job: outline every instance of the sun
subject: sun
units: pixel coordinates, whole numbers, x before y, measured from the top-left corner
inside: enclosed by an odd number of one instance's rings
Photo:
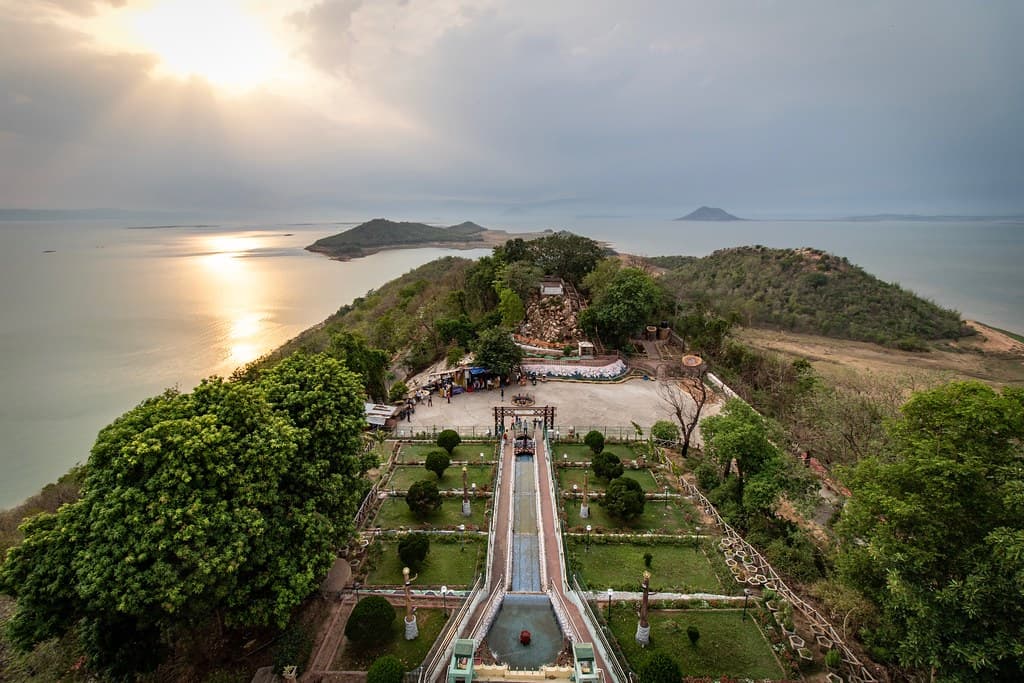
[[[230,0],[162,0],[134,13],[126,24],[143,48],[159,56],[161,71],[182,78],[199,77],[218,87],[237,90],[248,90],[274,79],[285,64],[284,54],[269,28],[238,2]]]

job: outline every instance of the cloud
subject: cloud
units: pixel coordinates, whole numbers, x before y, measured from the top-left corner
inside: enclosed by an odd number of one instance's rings
[[[1024,94],[1017,71],[1024,55],[1013,29],[1023,24],[1024,4],[996,1],[968,14],[955,2],[823,4],[819,2],[639,2],[630,6],[599,0],[554,3],[506,2],[320,0],[281,14],[282,27],[294,38],[293,53],[319,73],[316,88],[227,98],[200,81],[184,82],[154,77],[152,56],[99,51],[86,34],[51,23],[44,12],[30,22],[21,10],[0,22],[0,204],[125,205],[289,208],[311,203],[464,201],[508,206],[570,200],[581,204],[674,207],[718,202],[739,210],[781,211],[867,209],[1016,210],[1024,193]],[[84,1],[64,8],[84,12]]]

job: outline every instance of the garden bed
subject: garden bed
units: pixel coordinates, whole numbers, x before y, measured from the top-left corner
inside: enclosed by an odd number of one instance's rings
[[[396,617],[392,625],[390,641],[378,646],[361,648],[347,641],[335,656],[332,669],[338,671],[365,671],[378,658],[385,655],[393,655],[399,658],[405,670],[414,669],[421,664],[438,636],[446,620],[442,610],[421,608],[416,611],[419,634],[417,638],[411,641],[404,640],[404,609],[396,608]]]
[[[438,480],[434,473],[423,466],[409,465],[400,465],[395,468],[385,488],[403,491],[407,490],[414,483],[421,480],[427,480],[436,484],[440,490],[462,489],[462,477],[461,466],[454,465],[447,468],[442,478]],[[467,482],[470,487],[475,483],[480,491],[491,490],[494,480],[494,465],[469,465],[467,469]]]
[[[414,585],[418,588],[447,586],[451,588],[464,588],[471,585],[477,573],[483,570],[483,564],[486,554],[486,541],[478,536],[468,537],[460,544],[457,534],[443,538],[432,536],[428,555],[424,564],[420,569]],[[403,582],[402,570],[403,565],[397,553],[398,540],[386,539],[370,547],[367,559],[369,570],[364,583],[368,586],[400,586]]]
[[[490,501],[482,498],[472,501],[472,514],[468,518],[462,515],[462,496],[445,498],[440,509],[424,519],[420,519],[412,514],[404,498],[399,497],[389,498],[383,501],[371,526],[386,529],[456,529],[461,524],[465,524],[468,530],[486,530],[485,506],[489,505]]]

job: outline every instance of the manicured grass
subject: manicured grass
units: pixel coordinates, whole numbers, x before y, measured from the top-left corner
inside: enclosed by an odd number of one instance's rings
[[[456,447],[450,457],[454,461],[483,462],[493,462],[495,458],[495,442],[463,443]],[[433,443],[426,442],[422,443],[407,443],[402,445],[398,458],[398,463],[402,464],[409,463],[420,463],[425,461],[427,453],[440,447]],[[481,460],[480,456],[481,452],[485,455]]]
[[[577,485],[582,492],[585,470],[578,468],[558,468],[559,487],[571,492],[573,483]],[[662,491],[649,468],[637,470],[625,469],[622,476],[638,481],[645,492]],[[609,483],[597,477],[591,470],[588,476],[588,487],[591,492],[604,491]]]
[[[485,530],[484,506],[490,504],[489,500],[481,498],[472,502],[472,516],[463,517],[461,510],[461,497],[445,498],[441,508],[425,520],[421,520],[413,516],[404,498],[390,498],[384,501],[371,526],[387,529],[413,528],[422,529],[453,529],[465,523],[468,529]]]
[[[414,483],[424,479],[436,483],[441,490],[462,489],[462,479],[461,466],[452,466],[445,470],[444,476],[439,480],[433,472],[428,470],[423,466],[412,465],[406,466],[399,465],[395,469],[387,485],[387,489],[406,490]],[[472,465],[467,467],[467,479],[470,486],[475,482],[479,490],[489,490],[493,485],[494,469],[492,465]]]
[[[566,514],[565,529],[575,531],[582,530],[588,523],[596,529],[603,529],[611,531],[673,533],[692,533],[697,525],[699,518],[691,503],[686,500],[672,499],[667,507],[663,501],[651,500],[646,502],[644,513],[639,517],[624,523],[607,515],[597,499],[590,500],[590,517],[582,520],[579,515],[580,499],[563,500]],[[685,517],[690,514],[690,521]]]
[[[558,442],[551,445],[552,462],[563,462],[563,454],[568,455],[567,461],[574,462],[589,462],[594,455],[587,446],[581,443],[574,443]],[[636,454],[630,446],[625,444],[606,444],[604,451],[616,454],[623,462],[636,459]]]
[[[394,655],[401,660],[405,669],[410,670],[420,665],[444,626],[446,619],[441,609],[418,608],[416,613],[419,636],[411,641],[404,640],[404,609],[396,608],[396,617],[392,625],[391,638],[388,642],[380,646],[362,649],[349,642],[336,654],[332,669],[344,671],[365,671],[378,658],[385,655]]]
[[[584,538],[567,539],[567,550],[570,555],[571,566],[578,571],[587,585],[593,590],[603,590],[610,587],[619,590],[638,590],[642,574],[645,569],[643,554],[650,553],[653,557],[651,568],[651,591],[666,592],[731,594],[737,592],[733,585],[723,586],[715,572],[709,559],[700,548],[692,545],[662,545],[603,544],[591,543],[588,552]]]
[[[611,628],[633,671],[640,671],[650,656],[656,652],[666,653],[678,662],[684,676],[701,677],[728,676],[738,678],[763,679],[779,679],[784,677],[784,673],[749,612],[746,619],[742,619],[742,610],[651,610],[649,616],[651,644],[645,649],[635,642],[637,618],[633,605],[613,605]],[[686,632],[690,625],[697,627],[701,636],[695,646],[691,645]]]
[[[442,542],[432,539],[426,561],[419,571],[415,586],[420,587],[438,587],[445,584],[451,587],[466,587],[471,584],[477,572],[482,570],[484,557],[486,553],[486,543],[478,536],[467,536],[463,550],[459,542]],[[366,580],[366,585],[402,585],[403,580],[402,571],[403,566],[397,553],[398,540],[388,540],[380,543],[379,547],[372,550],[371,561],[372,567]]]

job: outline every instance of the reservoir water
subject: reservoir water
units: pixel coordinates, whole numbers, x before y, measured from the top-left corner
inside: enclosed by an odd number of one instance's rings
[[[0,223],[0,507],[12,506],[77,463],[85,461],[98,429],[145,398],[175,384],[186,391],[205,375],[224,374],[278,345],[355,298],[418,265],[450,252],[473,258],[487,252],[423,249],[386,252],[355,261],[338,262],[304,251],[303,247],[348,225],[247,225],[200,228],[132,229],[126,224],[107,221],[66,223]],[[712,224],[629,217],[600,218],[460,216],[456,222],[470,218],[486,226],[523,230],[562,228],[607,241],[620,250],[640,254],[706,254],[718,248],[747,244],[787,247],[814,246],[839,254],[887,281],[894,281],[966,316],[1016,332],[1024,332],[1024,228],[1021,222],[899,222],[865,223],[770,221]]]

